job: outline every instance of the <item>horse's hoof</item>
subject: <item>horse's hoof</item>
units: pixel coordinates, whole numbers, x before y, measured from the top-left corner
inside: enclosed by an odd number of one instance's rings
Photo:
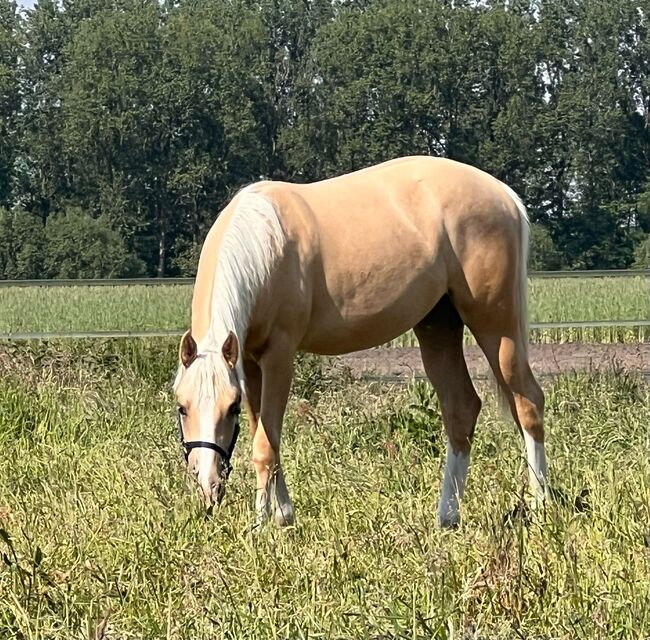
[[[282,505],[278,505],[275,512],[275,520],[277,525],[281,527],[285,527],[290,526],[294,524],[295,516],[295,511],[293,505],[289,503]]]
[[[523,501],[518,504],[510,511],[503,516],[503,526],[510,527],[514,526],[515,522],[520,521],[524,526],[528,526],[531,522],[531,516],[534,511]]]
[[[459,530],[461,521],[460,516],[452,517],[441,518],[439,522],[441,529],[450,530]]]
[[[591,505],[589,501],[589,493],[590,493],[588,488],[584,488],[579,495],[575,497],[574,504],[574,510],[579,513],[590,513],[592,510]]]

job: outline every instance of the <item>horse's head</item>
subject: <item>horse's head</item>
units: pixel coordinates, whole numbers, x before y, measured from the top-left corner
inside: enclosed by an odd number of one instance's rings
[[[208,350],[199,354],[197,344],[188,330],[181,340],[179,355],[180,363],[174,386],[178,407],[179,433],[189,471],[196,477],[207,504],[211,506],[220,503],[225,491],[225,483],[231,470],[230,461],[239,433],[239,417],[241,401],[241,386],[237,376],[238,342],[234,333],[230,332],[219,350]]]

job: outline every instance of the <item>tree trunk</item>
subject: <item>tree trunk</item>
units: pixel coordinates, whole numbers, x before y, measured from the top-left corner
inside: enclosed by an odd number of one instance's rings
[[[163,225],[160,219],[159,247],[158,252],[158,256],[157,277],[163,277],[165,272],[166,246],[166,233]]]

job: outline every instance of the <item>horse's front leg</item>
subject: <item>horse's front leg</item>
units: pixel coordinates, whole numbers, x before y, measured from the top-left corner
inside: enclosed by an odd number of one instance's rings
[[[264,522],[272,512],[274,497],[276,502],[275,521],[280,526],[292,525],[294,518],[294,508],[288,493],[280,461],[280,443],[283,420],[291,384],[293,369],[293,351],[286,349],[277,349],[266,351],[259,362],[262,376],[260,417],[253,440],[253,462],[257,476],[256,510],[258,524]]]

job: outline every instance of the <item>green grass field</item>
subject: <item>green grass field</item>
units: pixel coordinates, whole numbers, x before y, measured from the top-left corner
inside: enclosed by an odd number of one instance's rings
[[[21,288],[0,288],[0,332],[144,330],[157,330],[186,329],[189,325],[192,287],[188,286],[162,286],[154,287],[135,286],[125,287]],[[648,279],[641,277],[620,278],[535,279],[530,282],[529,313],[531,322],[591,321],[596,320],[650,320],[649,296],[650,292]],[[640,328],[571,329],[533,331],[530,338],[534,342],[576,341],[631,342],[650,338],[650,330]],[[414,344],[414,339],[407,334],[398,344]]]
[[[460,531],[440,531],[434,522],[441,481],[441,425],[432,393],[422,384],[401,388],[365,384],[325,373],[316,359],[305,359],[299,367],[285,428],[284,465],[298,514],[295,528],[251,530],[255,480],[249,464],[250,441],[244,428],[224,505],[206,519],[193,483],[185,477],[173,419],[173,401],[169,387],[176,340],[100,343],[90,356],[84,345],[10,346],[0,352],[0,638],[35,639],[381,638],[510,639],[647,639],[650,629],[647,550],[643,541],[648,528],[647,386],[627,375],[560,378],[547,386],[547,443],[553,484],[568,500],[555,500],[529,524],[504,524],[502,517],[516,505],[526,481],[522,446],[512,423],[503,419],[488,392],[479,424]],[[591,509],[574,509],[572,499],[586,489]]]

